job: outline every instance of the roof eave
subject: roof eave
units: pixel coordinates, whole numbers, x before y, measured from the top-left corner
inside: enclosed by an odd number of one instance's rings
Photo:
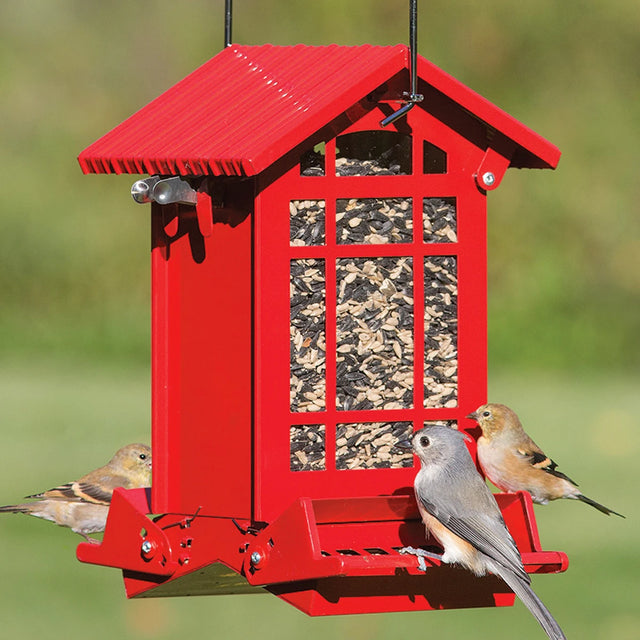
[[[556,146],[488,100],[421,56],[418,56],[418,76],[423,80],[465,109],[478,119],[515,143],[516,147],[511,158],[510,167],[521,168],[555,168],[559,161],[561,153]]]

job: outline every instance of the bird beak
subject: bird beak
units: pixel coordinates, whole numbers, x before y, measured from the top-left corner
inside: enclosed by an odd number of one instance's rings
[[[396,442],[394,446],[399,449],[406,450],[412,450],[413,446],[411,440],[403,440]]]
[[[477,412],[472,412],[465,417],[468,419],[470,419],[475,421],[478,422]]]

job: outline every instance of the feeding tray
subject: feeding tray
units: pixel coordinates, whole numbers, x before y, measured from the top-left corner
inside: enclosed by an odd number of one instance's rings
[[[196,515],[188,517],[168,515],[151,519],[145,513],[151,508],[145,490],[116,490],[102,546],[82,542],[77,551],[81,561],[122,568],[129,597],[147,597],[250,593],[264,588],[310,615],[513,605],[514,595],[497,576],[476,577],[467,571],[433,561],[425,572],[420,571],[415,556],[399,554],[401,547],[425,545],[424,530],[413,495],[404,495],[349,499],[298,499],[274,522],[257,530],[248,523]],[[534,520],[530,495],[522,493],[496,495],[510,532],[516,537],[526,570],[532,574],[564,571],[569,563],[564,553],[542,551]]]

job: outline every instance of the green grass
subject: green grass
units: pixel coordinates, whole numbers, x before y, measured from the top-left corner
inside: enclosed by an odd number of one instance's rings
[[[50,523],[22,516],[3,515],[0,521],[0,616],[4,637],[16,639],[117,639],[207,637],[242,639],[259,636],[267,640],[334,637],[369,640],[431,636],[435,633],[440,640],[466,638],[499,640],[543,637],[543,633],[521,604],[511,608],[310,618],[270,595],[255,595],[126,601],[118,570],[80,564],[74,557],[79,537]],[[639,535],[636,461],[640,448],[638,379],[492,376],[491,398],[514,406],[539,442],[581,486],[586,494],[626,514],[627,520],[605,516],[581,503],[567,502],[536,508],[544,548],[568,552],[571,568],[563,575],[534,577],[534,588],[559,620],[569,638],[630,640],[637,637],[640,620],[637,605],[640,558],[637,549]],[[3,446],[0,461],[0,502],[9,503],[26,494],[66,481],[104,462],[117,447],[131,441],[148,441],[149,385],[147,369],[105,369],[98,366],[20,360],[0,365]]]

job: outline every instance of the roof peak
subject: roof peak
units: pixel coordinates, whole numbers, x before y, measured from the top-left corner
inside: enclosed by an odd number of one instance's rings
[[[404,44],[392,45],[251,45],[231,44],[82,152],[79,161],[84,173],[118,173],[198,175],[256,175],[376,89],[409,66],[409,48]],[[503,133],[519,148],[512,166],[531,167],[554,167],[560,152],[551,144],[426,59],[419,56],[417,73],[420,79],[494,129]]]

